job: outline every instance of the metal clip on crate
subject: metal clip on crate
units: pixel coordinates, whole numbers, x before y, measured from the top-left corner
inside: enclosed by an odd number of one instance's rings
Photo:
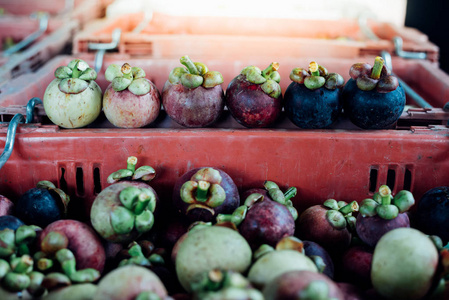
[[[112,41],[109,43],[89,43],[88,45],[88,49],[91,50],[97,50],[97,52],[95,56],[94,68],[97,73],[101,70],[103,62],[104,55],[106,51],[107,50],[111,50],[117,48],[119,44],[121,35],[121,29],[117,28],[112,33]]]
[[[37,104],[42,104],[42,100],[36,97],[30,99],[27,105],[26,110],[26,118],[24,121],[24,116],[18,112],[9,123],[7,133],[5,147],[0,157],[0,169],[2,168],[9,158],[11,156],[14,145],[15,135],[16,137],[16,131],[19,123],[23,123],[25,120],[25,123],[29,123],[33,120],[34,116],[34,109]]]
[[[41,13],[34,13],[29,17],[31,18],[35,18],[37,17],[39,21],[39,26],[38,30],[34,32],[22,40],[18,43],[4,51],[3,54],[4,57],[8,57],[24,48],[35,41],[45,33],[48,27],[49,17],[48,13],[44,13],[40,12]]]

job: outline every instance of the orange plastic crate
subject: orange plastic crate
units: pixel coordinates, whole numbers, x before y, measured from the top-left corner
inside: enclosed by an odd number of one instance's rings
[[[293,200],[299,210],[330,198],[359,201],[371,196],[380,185],[387,183],[395,193],[402,189],[409,189],[418,200],[429,188],[449,184],[449,130],[448,126],[426,124],[400,127],[390,130],[367,131],[354,129],[300,130],[284,117],[274,128],[262,129],[247,129],[238,124],[227,112],[213,128],[189,129],[178,126],[162,112],[155,124],[139,129],[124,129],[114,128],[103,119],[88,128],[78,129],[62,129],[54,125],[36,124],[19,124],[12,155],[0,171],[0,194],[15,199],[42,179],[50,180],[70,194],[73,201],[87,212],[97,193],[107,185],[106,178],[110,173],[125,166],[127,156],[135,155],[139,160],[138,164],[154,166],[158,174],[152,185],[164,201],[170,201],[172,189],[177,178],[191,168],[209,166],[223,169],[234,179],[240,191],[260,185],[267,179],[279,183],[282,189],[292,186],[298,187],[298,194]],[[407,61],[394,59],[394,68],[400,76],[415,88],[421,87],[430,103],[441,102],[449,84],[447,77],[439,78],[435,68],[427,66],[428,62]],[[23,80],[19,90],[2,100],[2,105],[24,104],[31,97],[41,97],[46,86],[52,79],[55,66],[67,64],[73,57],[57,57],[36,73],[23,76],[14,81]],[[123,59],[117,60],[107,56],[104,67],[112,62],[119,63],[126,60],[133,65],[140,65],[160,89],[172,68],[179,65],[177,60]],[[222,71],[227,84],[246,64],[269,65],[268,61],[250,60],[231,64],[214,60],[204,60],[210,69]],[[306,59],[280,60],[284,89],[288,82],[288,74],[292,67],[309,63]],[[332,71],[343,72],[352,64],[354,60],[333,59],[319,61]],[[5,146],[7,123],[0,126],[0,149]],[[104,72],[100,72],[98,81],[103,90],[106,83],[103,76]],[[432,114],[434,110],[422,110],[421,114]],[[414,111],[404,113],[412,117]],[[448,116],[440,109],[442,115]]]
[[[110,42],[112,31],[118,27],[123,31],[118,50],[121,54],[144,55],[156,58],[178,58],[186,53],[205,58],[223,58],[235,60],[250,57],[267,58],[281,53],[285,57],[295,57],[302,56],[355,58],[364,55],[377,55],[383,50],[395,53],[392,39],[397,36],[403,39],[403,51],[426,53],[428,61],[437,62],[439,57],[439,48],[428,40],[427,36],[412,28],[399,28],[389,23],[370,21],[367,26],[380,38],[372,41],[363,32],[357,20],[351,19],[329,20],[311,20],[268,18],[253,18],[210,16],[182,16],[170,15],[154,12],[150,20],[145,19],[145,13],[127,14],[113,18],[107,18],[89,23],[84,30],[76,35],[73,46],[73,54],[85,53],[89,51],[88,44],[92,42]]]

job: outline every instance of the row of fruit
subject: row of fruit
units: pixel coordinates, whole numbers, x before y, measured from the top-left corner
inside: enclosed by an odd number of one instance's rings
[[[137,158],[132,156],[127,159],[127,167],[111,174],[106,181],[110,184],[97,195],[91,208],[89,220],[66,218],[70,205],[70,196],[50,182],[42,181],[17,199],[0,198],[0,299],[33,298],[54,299],[351,299],[447,299],[446,280],[449,272],[449,241],[449,231],[446,224],[448,214],[449,187],[437,187],[428,191],[417,204],[411,192],[403,190],[393,195],[389,187],[383,184],[371,199],[358,199],[349,203],[330,198],[299,213],[295,207],[297,189],[293,186],[283,191],[276,182],[268,181],[246,191],[239,191],[232,178],[221,169],[209,167],[195,168],[180,176],[174,184],[172,199],[160,199],[149,182],[156,177],[156,170],[150,166],[137,166]]]
[[[255,66],[245,67],[229,84],[225,91],[222,89],[223,77],[219,71],[210,71],[205,64],[193,61],[186,55],[179,60],[184,67],[176,67],[171,71],[161,93],[157,88],[146,76],[145,72],[137,66],[111,64],[105,71],[105,79],[111,83],[103,93],[95,81],[98,74],[81,59],[75,59],[66,66],[61,66],[55,70],[55,79],[48,85],[43,98],[45,112],[53,123],[64,128],[74,128],[83,127],[93,122],[103,110],[106,117],[114,126],[124,128],[137,128],[146,126],[155,121],[163,107],[170,118],[184,127],[208,127],[218,120],[226,106],[235,120],[249,128],[269,127],[277,120],[283,108],[288,118],[297,126],[305,129],[328,128],[341,116],[343,111],[356,126],[366,129],[379,129],[390,128],[400,117],[406,102],[405,94],[396,77],[391,74],[381,57],[377,57],[373,66],[367,63],[356,63],[348,70],[351,78],[346,83],[339,73],[331,73],[323,66],[311,61],[308,68],[294,68],[290,74],[291,83],[283,95],[279,83],[281,79],[278,72],[279,64],[274,62],[263,71]]]

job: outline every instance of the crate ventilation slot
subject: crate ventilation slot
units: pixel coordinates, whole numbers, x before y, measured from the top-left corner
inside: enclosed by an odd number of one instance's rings
[[[60,189],[61,189],[66,192],[67,190],[67,181],[65,179],[65,173],[66,171],[64,167],[61,167],[60,170],[61,170],[60,185]]]
[[[378,173],[378,169],[375,167],[371,167],[369,181],[369,192],[373,193],[376,191],[377,183]]]
[[[100,172],[100,168],[99,167],[95,167],[93,170],[94,186],[94,194],[96,194],[100,193],[102,189],[101,184]]]
[[[394,190],[395,186],[396,175],[396,171],[393,169],[388,169],[387,176],[386,185],[389,186],[392,191]]]
[[[77,194],[81,196],[84,195],[84,185],[83,174],[83,170],[81,167],[77,167],[76,172],[76,182]]]

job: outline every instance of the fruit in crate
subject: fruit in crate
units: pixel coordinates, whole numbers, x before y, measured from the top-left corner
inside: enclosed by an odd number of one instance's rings
[[[150,124],[156,120],[160,112],[161,106],[161,97],[157,88],[151,81],[147,79],[144,70],[138,67],[131,67],[127,62],[121,66],[112,63],[106,70],[105,75],[106,80],[111,83],[104,92],[103,99],[103,110],[107,119],[116,127],[127,128],[136,128],[143,127]]]
[[[241,273],[245,272],[251,264],[252,252],[250,246],[246,241],[237,231],[230,228],[219,226],[203,226],[197,225],[190,230],[184,239],[180,243],[177,251],[175,263],[176,272],[179,280],[184,289],[191,293],[192,289],[192,283],[196,281],[203,273],[216,269],[222,269],[229,270]]]
[[[398,228],[388,232],[380,239],[375,248],[372,260],[371,279],[374,289],[381,295],[389,299],[422,299],[431,290],[436,276],[439,257],[438,251],[434,243],[428,236],[417,230],[412,228]]]
[[[0,230],[7,228],[14,230],[23,225],[25,225],[20,219],[12,215],[3,215],[5,216],[0,216]]]
[[[239,75],[234,78],[229,84],[226,90],[226,105],[235,120],[244,126],[251,128],[256,128],[267,127],[271,125],[277,120],[281,113],[282,107],[282,95],[279,83],[281,78],[278,72],[279,64],[274,62],[263,71],[255,66],[249,66],[244,68]]]
[[[337,73],[328,73],[327,69],[313,61],[309,65],[309,69],[295,68],[290,72],[290,78],[292,81],[285,92],[284,99],[284,107],[288,118],[297,126],[301,128],[308,129],[326,128],[330,126],[337,120],[341,113],[342,109],[341,92],[345,82],[342,76]]]
[[[66,66],[58,67],[55,72],[55,78],[47,87],[43,97],[43,105],[46,114],[53,123],[64,128],[77,128],[86,126],[92,123],[100,115],[102,104],[102,92],[95,80],[97,76],[96,72],[84,61],[80,59],[74,59]]]
[[[192,222],[197,221],[211,222],[216,219],[217,214],[231,214],[239,205],[240,199],[237,187],[232,178],[227,173],[220,169],[209,167],[195,168],[183,174],[175,183],[172,198],[175,209],[179,211],[182,217]]]
[[[343,293],[337,284],[326,276],[322,274],[312,271],[303,270],[299,271],[295,271],[287,272],[277,277],[266,285],[263,290],[264,298],[266,300],[284,300],[319,299],[325,299],[342,300],[346,299]]]
[[[268,245],[263,245],[254,252],[254,261],[248,272],[248,278],[255,287],[262,289],[277,277],[288,272],[295,271],[304,271],[318,272],[317,266],[311,258],[307,257],[304,253],[303,243],[299,239],[292,237],[285,237],[278,242],[275,248]]]
[[[321,205],[315,205],[308,208],[300,214],[295,233],[300,239],[312,241],[317,243],[328,251],[332,255],[341,253],[349,247],[352,236],[351,227],[355,221],[355,217],[351,214],[359,210],[358,202],[354,201],[348,204],[343,201],[337,201],[334,199],[328,199]]]
[[[304,250],[305,255],[312,259],[317,265],[320,265],[320,272],[326,275],[333,280],[335,270],[334,263],[331,257],[327,251],[321,246],[317,243],[311,241],[303,240],[303,244]]]
[[[410,221],[407,212],[414,204],[415,202],[414,198],[411,192],[404,190],[400,191],[393,198],[390,188],[386,185],[381,185],[377,193],[374,194],[373,199],[364,199],[360,204],[359,213],[356,222],[356,229],[358,237],[365,243],[371,247],[375,246],[381,237],[390,230],[401,227],[410,227]]]
[[[9,215],[10,215],[13,213],[14,209],[14,204],[11,200],[6,197],[2,195],[0,195],[0,216]]]
[[[295,221],[297,216],[297,212],[290,199],[296,195],[296,188],[291,188],[284,194],[276,183],[267,180],[264,184],[265,189],[255,188],[246,191],[242,196],[245,200],[243,205],[238,207],[232,214],[219,214],[217,217],[217,223],[231,222],[235,224],[241,234],[248,242],[253,250],[257,249],[263,244],[274,246],[284,237],[293,235],[295,231]]]
[[[417,205],[417,209],[411,214],[412,222],[416,228],[427,234],[436,235],[442,239],[444,243],[449,243],[449,228],[448,224],[449,216],[449,186],[439,186],[429,190],[422,196]]]
[[[41,181],[37,183],[36,187],[29,190],[20,197],[15,204],[14,215],[24,222],[26,224],[44,227],[53,222],[59,220],[65,216],[67,212],[67,207],[71,198],[60,189],[56,188],[54,184],[48,181]]]
[[[188,56],[184,56],[179,60],[185,67],[177,67],[172,70],[163,88],[162,95],[162,102],[165,110],[169,117],[177,123],[185,127],[206,127],[211,125],[217,121],[223,112],[224,106],[224,92],[221,86],[223,82],[223,78],[221,73],[217,71],[209,71],[208,67],[204,64],[199,62],[193,62]]]
[[[389,72],[381,57],[376,57],[375,62],[373,67],[367,63],[357,63],[351,66],[349,73],[351,77],[348,81],[343,89],[343,108],[346,115],[355,125],[363,129],[383,129],[390,128],[399,118],[403,112],[406,101],[405,93],[397,78]]]
[[[110,174],[107,180],[111,185],[102,190],[95,199],[92,205],[90,213],[90,217],[93,227],[98,234],[105,239],[111,242],[118,243],[129,243],[144,233],[150,231],[154,224],[154,214],[159,202],[159,198],[153,188],[148,184],[156,175],[155,170],[149,166],[142,166],[136,169],[137,161],[137,157],[131,156],[127,158],[127,168],[119,170]]]

